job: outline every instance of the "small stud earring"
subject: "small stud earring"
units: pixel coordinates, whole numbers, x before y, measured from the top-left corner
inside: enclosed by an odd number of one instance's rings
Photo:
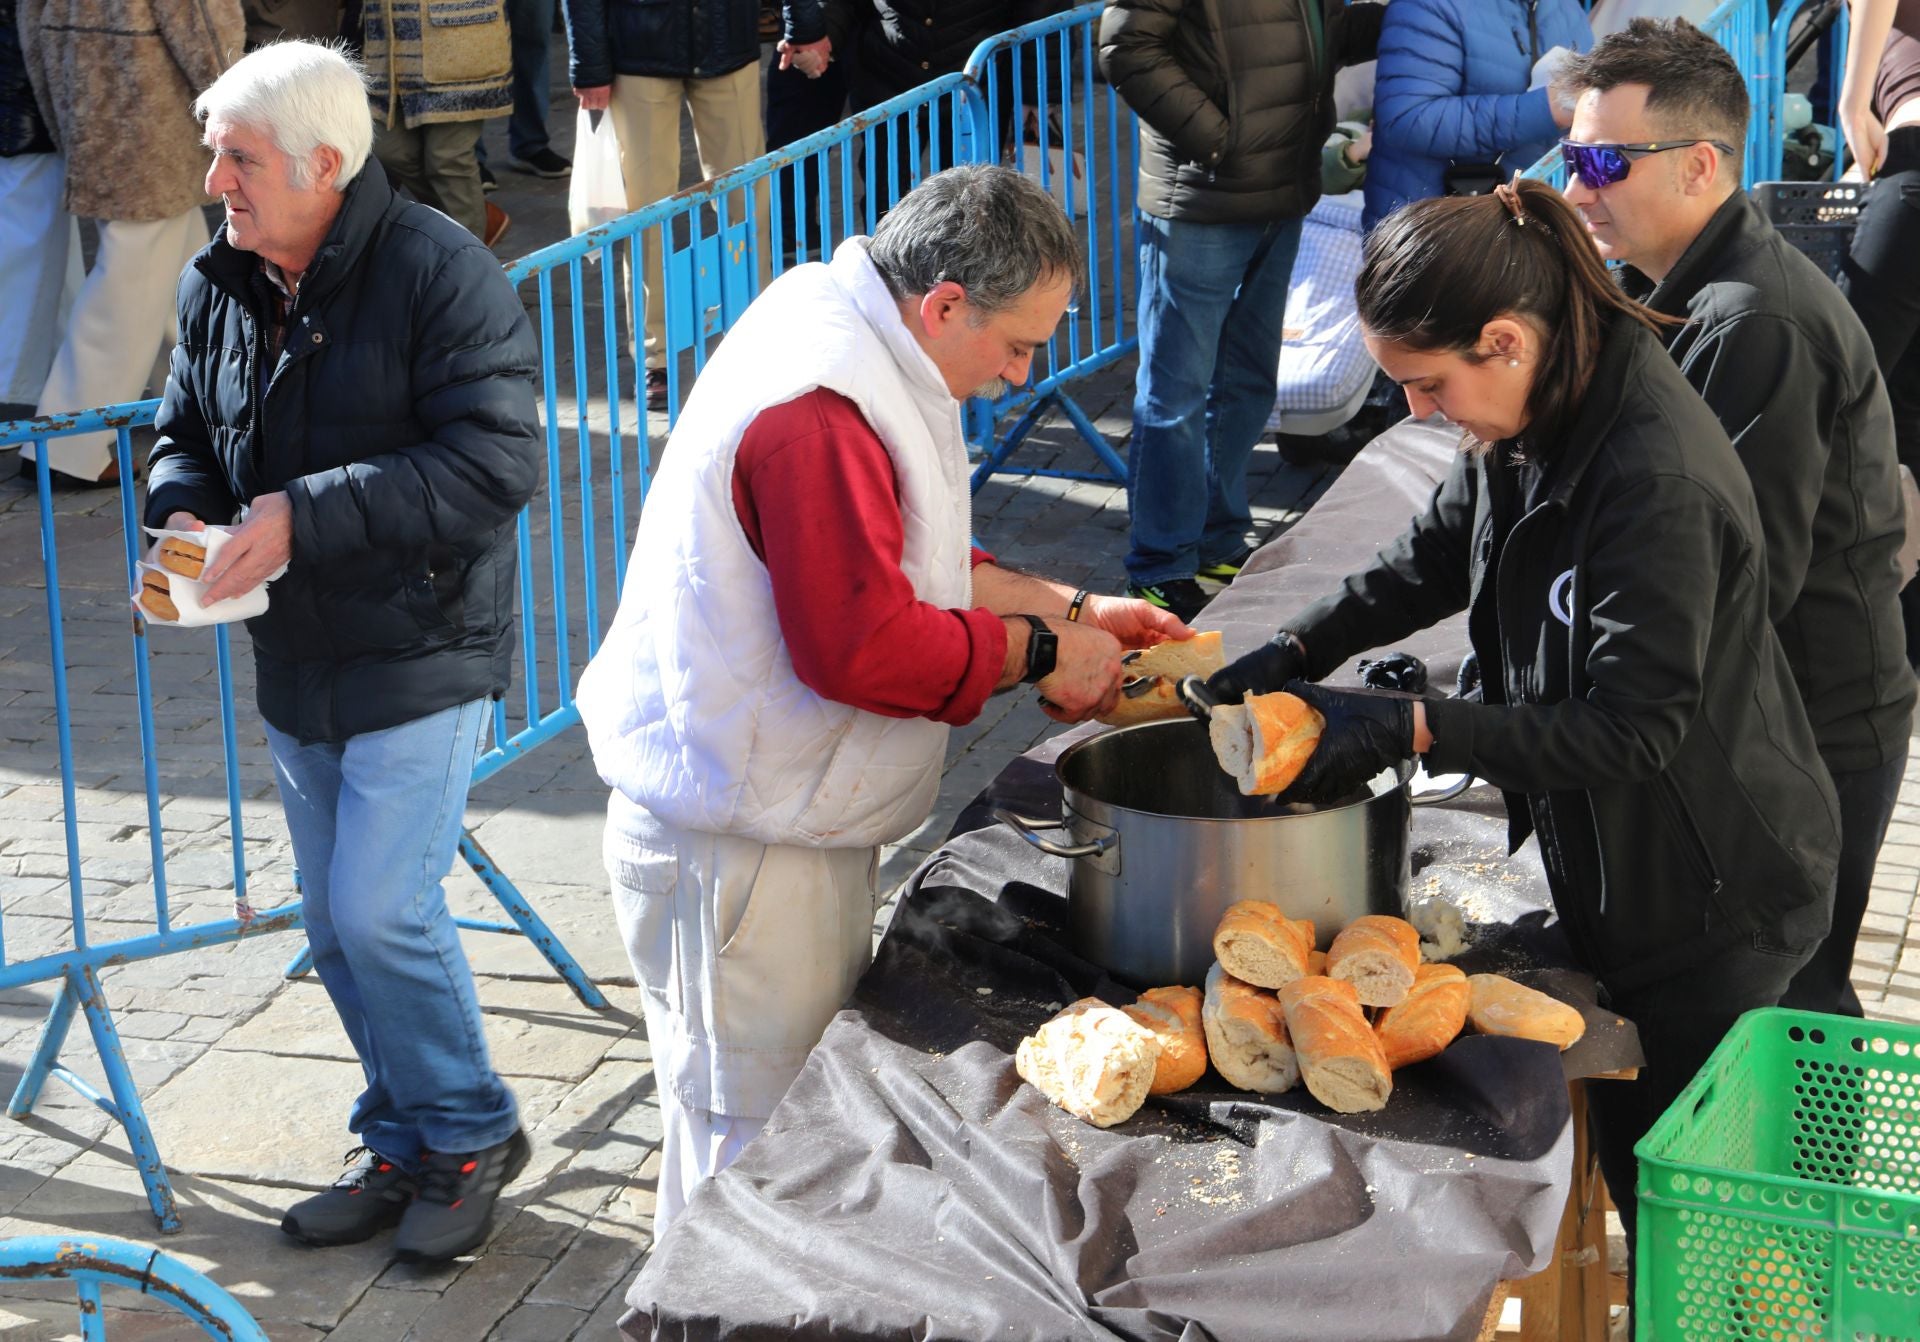
[[[1508,360],[1508,366],[1516,368],[1520,365],[1519,358],[1515,357]]]

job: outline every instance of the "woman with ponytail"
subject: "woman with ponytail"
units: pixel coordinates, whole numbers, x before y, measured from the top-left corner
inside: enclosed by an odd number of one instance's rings
[[[1773,1004],[1827,930],[1838,843],[1837,804],[1767,610],[1760,524],[1746,474],[1718,422],[1681,376],[1653,332],[1661,318],[1625,297],[1608,276],[1578,217],[1549,186],[1518,180],[1488,196],[1419,201],[1390,216],[1368,239],[1357,299],[1368,347],[1420,416],[1439,414],[1463,429],[1463,451],[1422,517],[1362,571],[1208,683],[1222,700],[1288,687],[1326,716],[1324,738],[1290,797],[1328,800],[1418,753],[1431,773],[1469,772],[1505,791],[1514,843],[1536,833],[1558,913],[1576,957],[1599,979],[1605,1003],[1638,1025],[1646,1059],[1637,1081],[1590,1088],[1600,1160],[1633,1242],[1635,1144],[1744,1010]],[[1484,702],[1394,698],[1310,685],[1362,652],[1394,643],[1464,609],[1483,674]]]

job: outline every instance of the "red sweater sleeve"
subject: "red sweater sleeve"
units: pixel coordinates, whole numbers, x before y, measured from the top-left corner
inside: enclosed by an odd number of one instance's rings
[[[1005,657],[1006,631],[1000,619],[985,609],[949,610],[918,600],[901,566],[905,534],[891,457],[855,405],[835,392],[820,389],[764,411],[748,427],[737,450],[732,485],[733,504],[748,540],[769,570],[781,633],[800,681],[825,698],[889,717],[922,716],[954,725],[978,716],[998,679]]]

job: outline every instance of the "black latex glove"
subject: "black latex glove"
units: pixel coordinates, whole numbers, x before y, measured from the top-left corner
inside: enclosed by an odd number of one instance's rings
[[[1221,703],[1240,704],[1247,695],[1275,692],[1305,675],[1307,669],[1304,649],[1298,639],[1283,629],[1272,640],[1224,667],[1205,682],[1205,688],[1214,699]]]
[[[1362,683],[1366,688],[1418,695],[1426,691],[1429,681],[1428,668],[1422,660],[1407,652],[1393,651],[1374,659],[1359,661],[1357,668]]]
[[[1480,663],[1476,653],[1469,650],[1461,662],[1456,679],[1456,697],[1473,702],[1482,702],[1484,697],[1483,693]]]
[[[1284,687],[1320,712],[1325,722],[1319,742],[1296,781],[1281,795],[1281,800],[1328,804],[1350,798],[1382,770],[1399,765],[1414,755],[1413,699],[1378,692],[1334,689],[1297,681]]]

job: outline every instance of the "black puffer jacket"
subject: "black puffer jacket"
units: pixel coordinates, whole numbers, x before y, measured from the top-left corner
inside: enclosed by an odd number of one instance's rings
[[[709,78],[734,72],[760,58],[759,0],[563,0],[570,50],[570,79],[575,88],[605,87],[619,74],[665,78]],[[786,39],[808,44],[826,35],[820,0],[787,0],[784,9]]]
[[[536,341],[518,298],[492,254],[445,216],[395,195],[379,163],[370,159],[347,190],[340,214],[299,289],[283,354],[269,354],[258,259],[217,237],[182,275],[179,296],[180,335],[158,421],[145,516],[156,527],[177,509],[220,524],[261,493],[286,491],[293,514],[292,558],[265,615],[251,622],[260,712],[277,729],[304,740],[336,740],[398,724],[505,689],[510,681],[516,565],[513,519],[538,486],[543,459],[535,415]]]
[[[1112,0],[1100,23],[1100,57],[1107,77],[1144,123],[1138,193],[1139,208],[1156,217],[1202,223],[1256,223],[1303,217],[1320,197],[1320,152],[1335,122],[1332,83],[1338,67],[1374,58],[1383,7],[1332,0]]]
[[[837,59],[849,60],[850,97],[855,108],[868,107],[944,75],[961,71],[974,49],[987,38],[1065,10],[1072,0],[825,0],[826,21]]]
[[[1823,759],[1837,775],[1877,768],[1906,752],[1915,699],[1914,676],[1906,660],[1896,557],[1905,534],[1892,415],[1869,337],[1836,285],[1787,242],[1743,191],[1733,193],[1657,287],[1631,266],[1623,269],[1624,288],[1661,312],[1690,319],[1666,337],[1672,355],[1731,437],[1752,481],[1766,537],[1769,606],[1816,732]]]
[[[1505,457],[1460,458],[1423,515],[1369,567],[1287,626],[1302,638],[1317,678],[1366,648],[1388,646],[1465,608],[1487,702],[1430,701],[1426,713],[1435,744],[1425,759],[1434,772],[1468,771],[1506,790],[1515,843],[1536,831],[1556,905],[1582,958],[1616,995],[1678,976],[1732,942],[1797,958],[1827,932],[1838,849],[1837,801],[1766,608],[1762,532],[1750,484],[1725,435],[1650,332],[1624,319],[1615,322],[1572,434],[1554,449],[1531,507]]]

